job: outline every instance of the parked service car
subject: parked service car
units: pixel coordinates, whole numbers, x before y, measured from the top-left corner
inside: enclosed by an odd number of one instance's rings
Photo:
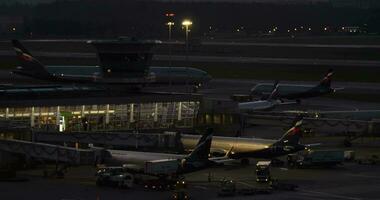
[[[111,186],[121,188],[129,188],[133,187],[134,178],[132,174],[126,172],[125,168],[121,167],[106,167],[98,170],[96,174],[97,178],[95,183],[99,186]]]

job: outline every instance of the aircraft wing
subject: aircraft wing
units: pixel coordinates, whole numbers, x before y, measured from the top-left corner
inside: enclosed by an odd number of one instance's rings
[[[305,144],[304,146],[308,148],[313,147],[319,146],[323,144],[320,143],[315,143],[311,144]]]
[[[338,91],[346,89],[343,87],[339,87],[341,88],[333,88],[333,92],[337,92]]]
[[[215,157],[209,158],[209,160],[217,164],[222,164],[228,162],[234,161],[234,159],[229,158],[222,156],[224,157]]]
[[[209,160],[217,164],[222,164],[227,162],[234,161],[234,159],[231,159],[230,156],[232,153],[233,147],[230,148],[230,149],[224,156],[220,157],[215,157],[209,158]]]
[[[290,102],[282,102],[277,105],[289,105],[298,104],[298,102],[294,101]]]

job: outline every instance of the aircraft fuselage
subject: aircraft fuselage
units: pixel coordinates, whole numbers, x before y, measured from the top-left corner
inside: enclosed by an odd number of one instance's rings
[[[320,86],[310,85],[287,84],[286,84],[278,84],[278,87],[276,97],[279,98],[292,99],[307,98],[319,96],[332,92],[333,90],[330,88]],[[267,83],[260,83],[255,86],[251,91],[251,95],[259,95],[263,96],[270,94],[270,93],[273,89],[273,84]]]
[[[289,154],[289,153],[293,153],[298,151],[304,149],[304,145],[297,145],[293,146],[282,144],[278,144],[276,140],[253,138],[231,137],[213,136],[211,147],[212,152],[222,153],[226,153],[232,149],[231,153],[229,157],[233,159],[250,158],[271,158]],[[190,151],[195,147],[197,141],[199,140],[200,136],[196,135],[191,135],[183,134],[181,138],[183,145],[185,150]]]

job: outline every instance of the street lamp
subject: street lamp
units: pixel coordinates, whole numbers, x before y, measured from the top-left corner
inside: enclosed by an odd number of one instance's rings
[[[172,26],[174,26],[174,22],[169,21],[169,22],[166,23],[166,24],[168,27],[168,37],[169,41],[171,41],[172,33]]]
[[[174,22],[170,21],[165,24],[168,26],[168,38],[169,54],[169,60],[170,74],[172,70],[171,71],[172,61],[172,51],[171,46],[172,30],[172,26],[174,26]],[[172,84],[172,79],[170,79],[169,84],[170,82],[170,87]]]
[[[188,57],[189,45],[188,39],[189,31],[189,26],[193,25],[192,24],[192,21],[191,21],[187,19],[185,19],[182,23],[183,26],[185,26],[186,36],[186,61],[188,61]],[[189,78],[186,78],[186,88],[188,88],[188,82]],[[185,71],[188,73],[188,70]],[[186,75],[189,76],[189,74]]]
[[[193,25],[192,24],[192,21],[185,19],[182,23],[183,26],[185,26],[186,36],[186,51],[188,55],[188,46],[189,48],[188,40],[189,30],[189,26]]]

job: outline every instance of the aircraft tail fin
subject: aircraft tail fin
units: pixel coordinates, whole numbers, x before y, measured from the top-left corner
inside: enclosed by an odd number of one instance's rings
[[[12,40],[12,44],[15,51],[18,59],[20,63],[20,67],[16,70],[13,72],[23,75],[31,76],[39,78],[45,78],[50,75],[42,63],[32,56],[32,54],[17,40]]]
[[[267,99],[267,100],[271,100],[275,99],[278,93],[278,83],[280,82],[276,81],[275,82],[273,86],[273,89],[271,93]]]
[[[329,69],[328,71],[322,80],[320,81],[319,86],[321,86],[325,87],[330,88],[331,86],[332,77],[334,73],[334,70],[333,69]]]
[[[297,120],[293,126],[280,138],[278,142],[281,142],[291,144],[298,144],[301,137],[302,137],[302,133],[301,126],[304,120],[300,119],[298,120]]]
[[[211,145],[213,133],[213,129],[211,128],[210,128],[206,130],[205,134],[203,134],[195,148],[191,153],[187,156],[186,161],[193,161],[208,160],[210,152]]]

